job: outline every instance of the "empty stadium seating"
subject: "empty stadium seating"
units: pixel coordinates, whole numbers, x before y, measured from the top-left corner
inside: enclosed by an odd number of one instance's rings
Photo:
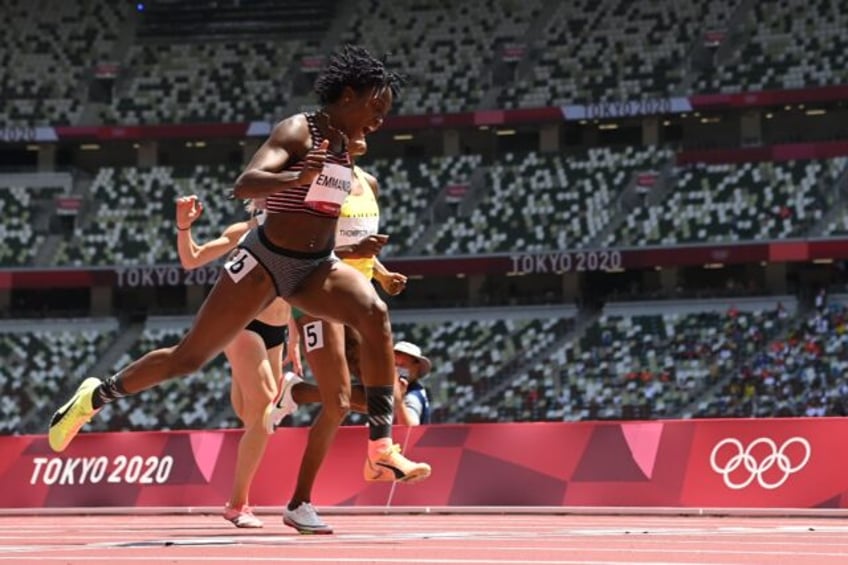
[[[275,122],[283,117],[290,85],[284,84],[284,74],[297,56],[302,43],[296,40],[230,42],[158,43],[135,45],[130,52],[127,73],[131,73],[128,84],[102,117],[108,123],[134,124],[267,121]]]
[[[93,183],[91,191],[94,208],[87,221],[79,228],[74,239],[64,241],[57,252],[56,265],[124,265],[178,263],[174,217],[175,201],[178,195],[198,194],[205,206],[203,217],[196,222],[193,232],[196,241],[203,242],[218,234],[230,221],[243,218],[239,202],[227,200],[239,169],[222,165],[175,169],[170,167],[136,168],[101,168]]]
[[[79,117],[88,81],[98,64],[119,62],[114,60],[115,48],[120,39],[119,35],[131,12],[132,3],[106,1],[45,3],[22,0],[7,0],[3,5],[4,31],[0,40],[0,61],[4,70],[0,78],[0,125],[62,125],[76,122]]]
[[[467,197],[475,204],[468,214],[452,214],[435,224],[421,250],[424,254],[460,254],[581,248],[593,243],[609,246],[748,240],[805,236],[821,221],[830,201],[828,193],[837,177],[844,173],[846,159],[728,164],[694,164],[676,168],[668,192],[628,212],[620,207],[619,196],[640,172],[659,170],[670,158],[670,149],[660,147],[596,148],[579,154],[510,153],[492,166],[484,166],[479,155],[417,159],[378,159],[362,165],[380,180],[381,229],[391,235],[383,256],[405,255],[419,242],[434,221],[433,204],[447,185],[469,182],[476,171],[483,171],[482,189]],[[57,265],[175,263],[173,203],[178,194],[198,193],[206,203],[206,212],[193,232],[200,242],[213,236],[227,223],[242,217],[238,205],[225,199],[239,168],[216,164],[178,169],[170,167],[100,169],[92,187],[93,211],[77,230],[77,239],[63,242],[56,257]],[[14,243],[2,260],[15,264],[27,264],[40,241],[28,225],[26,206],[34,194],[19,192],[0,194],[0,205],[17,212],[7,216],[5,228]],[[623,213],[623,222],[600,241],[596,240],[619,213]],[[837,216],[826,232],[839,234],[844,220]]]
[[[538,0],[521,1],[505,0],[475,0],[461,3],[437,2],[363,0],[356,3],[351,21],[341,40],[365,45],[378,55],[389,53],[389,59],[407,78],[407,83],[397,104],[399,113],[412,114],[465,111],[477,108],[492,81],[483,71],[499,56],[501,46],[522,38],[534,16],[538,14],[542,3]]]
[[[38,322],[15,322],[0,327],[0,356],[4,361],[0,374],[0,389],[3,399],[0,403],[0,433],[43,433],[48,423],[44,418],[57,408],[56,401],[70,394],[84,377],[90,376],[87,372],[118,333],[116,320],[91,320],[55,321],[47,320]]]
[[[585,247],[605,226],[616,212],[616,199],[636,172],[656,169],[670,157],[670,152],[662,147],[620,149],[599,148],[575,155],[544,154],[532,152],[521,155],[509,153],[488,170],[485,179],[486,194],[468,217],[454,216],[445,221],[424,251],[429,254],[446,254],[511,251],[518,249],[529,251]]]
[[[534,107],[667,97],[684,76],[686,58],[696,37],[706,30],[720,27],[738,2],[676,2],[669,0],[648,3],[623,0],[605,0],[594,2],[584,1],[561,3],[546,25],[537,49],[539,57],[529,74],[518,83],[503,89],[498,104],[507,107]]]
[[[781,327],[777,308],[746,311],[730,308],[724,313],[715,306],[692,304],[682,307],[654,303],[652,308],[640,304],[635,310],[652,309],[657,313],[629,313],[626,305],[617,306],[621,312],[604,315],[586,330],[580,340],[564,342],[543,356],[531,361],[525,369],[516,374],[499,402],[474,408],[475,419],[482,421],[512,421],[655,418],[676,417],[728,372],[738,369],[745,360],[767,345]]]
[[[227,33],[226,21],[217,21],[218,34],[207,33],[202,42],[173,34],[153,40],[145,34],[144,17],[133,14],[133,3],[94,1],[79,5],[63,3],[44,10],[41,3],[9,0],[3,46],[4,77],[0,77],[0,123],[10,125],[78,123],[89,94],[89,87],[97,65],[115,66],[114,99],[99,117],[109,123],[220,122],[279,119],[293,91],[288,70],[297,71],[301,58],[321,54],[324,46],[356,41],[380,54],[388,53],[395,67],[401,67],[409,82],[397,106],[402,114],[479,110],[489,91],[500,91],[497,108],[529,107],[666,97],[686,89],[697,92],[785,89],[846,83],[847,15],[836,0],[780,0],[770,4],[753,3],[738,14],[739,0],[635,3],[624,0],[580,1],[551,6],[542,0],[477,0],[461,3],[358,0],[332,29],[340,36],[331,42],[276,33],[273,39],[244,39]],[[689,68],[692,49],[709,32],[725,33],[741,17],[739,48],[710,69]],[[492,74],[501,66],[504,51],[518,45],[517,81]],[[167,24],[166,10],[158,11],[159,24]],[[143,24],[134,34],[136,19]],[[237,11],[230,11],[241,26]]]
[[[677,169],[675,185],[660,204],[640,207],[632,212],[621,227],[607,238],[606,245],[668,244],[713,241],[736,241],[798,237],[807,233],[826,213],[825,195],[834,181],[844,170],[846,159],[840,158],[834,160],[773,162],[730,164],[695,164]]]
[[[848,25],[848,13],[838,0],[818,0],[811,2],[796,0],[777,0],[769,3],[751,2],[752,9],[747,15],[745,28],[749,36],[739,51],[716,68],[703,73],[692,87],[697,92],[733,92],[799,88],[848,83],[847,57],[848,41],[844,31]]]
[[[36,188],[21,186],[0,186],[0,235],[3,244],[0,248],[0,267],[17,267],[30,265],[45,237],[46,229],[38,229],[34,222],[40,214],[52,214],[54,197],[63,193],[63,188]]]

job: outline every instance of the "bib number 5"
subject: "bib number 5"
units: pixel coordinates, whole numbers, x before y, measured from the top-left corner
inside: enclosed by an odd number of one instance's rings
[[[304,325],[303,328],[304,339],[307,353],[316,349],[320,349],[324,347],[323,325],[322,321],[318,320]]]

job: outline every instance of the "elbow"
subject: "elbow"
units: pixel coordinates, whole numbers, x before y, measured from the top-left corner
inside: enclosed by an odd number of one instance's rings
[[[234,185],[233,190],[233,196],[237,199],[248,199],[253,197],[248,187],[248,179],[249,171],[245,171],[238,177]]]
[[[196,268],[200,265],[199,261],[192,257],[188,257],[180,256],[180,264],[184,270],[192,270]]]

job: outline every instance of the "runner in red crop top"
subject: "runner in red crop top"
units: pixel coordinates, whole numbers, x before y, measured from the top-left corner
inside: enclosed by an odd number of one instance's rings
[[[153,350],[104,381],[93,376],[84,380],[66,403],[57,409],[49,424],[49,445],[56,451],[63,451],[82,428],[105,404],[155,386],[168,379],[195,373],[219,353],[281,292],[285,281],[286,302],[318,318],[341,323],[357,331],[362,339],[362,379],[365,385],[368,408],[369,437],[366,466],[392,473],[397,481],[417,480],[430,475],[430,465],[412,462],[401,454],[392,440],[392,430],[395,371],[392,334],[386,304],[379,298],[373,285],[355,269],[335,259],[333,251],[338,213],[335,209],[351,189],[346,140],[379,129],[392,104],[400,79],[361,47],[347,46],[330,57],[314,86],[322,109],[312,117],[300,113],[278,123],[235,183],[235,196],[240,199],[272,197],[278,202],[262,227],[249,232],[240,249],[226,264],[189,330],[177,346]]]

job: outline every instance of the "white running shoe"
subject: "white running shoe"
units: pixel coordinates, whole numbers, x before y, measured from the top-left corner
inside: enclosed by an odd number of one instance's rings
[[[289,510],[287,505],[283,512],[283,520],[284,524],[293,528],[302,534],[333,534],[332,527],[324,523],[311,503],[307,502],[303,502],[293,510]]]
[[[224,518],[232,523],[238,528],[263,528],[263,522],[254,515],[250,508],[246,505],[244,505],[239,508],[231,508],[228,503],[225,507],[223,515]]]
[[[273,434],[275,427],[287,416],[294,413],[298,407],[292,396],[292,389],[294,385],[303,382],[303,379],[293,372],[288,371],[283,374],[281,392],[278,400],[267,409],[264,418],[265,429],[268,434]]]

